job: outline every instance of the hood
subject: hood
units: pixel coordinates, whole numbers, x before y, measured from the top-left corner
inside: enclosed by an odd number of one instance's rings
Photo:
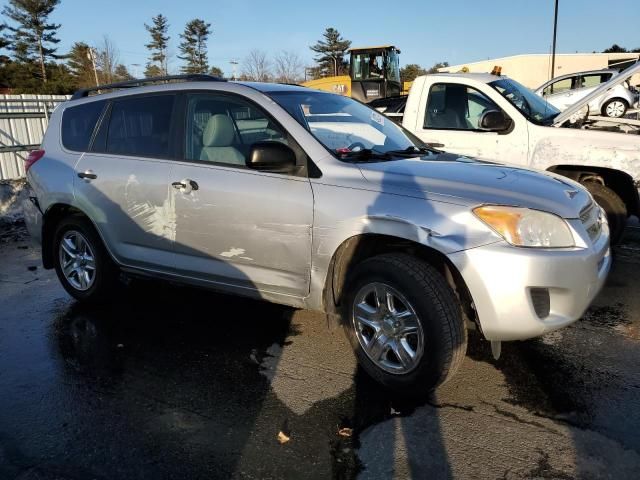
[[[571,118],[571,116],[575,114],[588,104],[616,86],[621,84],[635,74],[640,73],[640,60],[617,75],[614,75],[609,81],[604,83],[590,94],[585,97],[581,100],[572,105],[556,117],[553,124],[555,126],[559,126]]]
[[[426,157],[374,163],[363,163],[358,165],[367,181],[377,184],[382,192],[445,201],[473,206],[484,204],[495,204],[520,206],[554,213],[564,218],[578,218],[582,209],[591,202],[591,197],[580,185],[566,178],[547,172],[539,172],[507,165],[475,160],[446,153]]]

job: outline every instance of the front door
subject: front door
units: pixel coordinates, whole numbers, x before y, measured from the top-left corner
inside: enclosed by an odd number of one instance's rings
[[[488,160],[510,163],[523,164],[527,162],[528,140],[527,127],[521,122],[514,122],[514,127],[509,132],[489,132],[481,130],[479,124],[482,113],[491,110],[504,111],[483,93],[476,89],[463,84],[446,82],[433,84],[430,88],[426,101],[422,104],[418,113],[418,121],[423,123],[417,127],[417,136],[425,142],[452,153]]]
[[[171,172],[172,194],[175,203],[176,223],[175,253],[177,270],[184,275],[241,288],[258,289],[298,297],[306,296],[309,291],[311,260],[311,229],[313,214],[313,197],[308,177],[251,170],[245,166],[245,158],[254,143],[262,141],[284,142],[298,149],[286,131],[256,105],[239,96],[214,93],[191,93],[185,97],[185,134],[184,161],[175,162]]]

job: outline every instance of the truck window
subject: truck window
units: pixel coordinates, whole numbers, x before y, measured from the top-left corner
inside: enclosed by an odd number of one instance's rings
[[[458,84],[446,84],[442,83],[432,85],[429,93],[425,115],[424,124],[425,129],[473,130],[478,130],[480,118],[485,111],[492,110],[501,110],[497,105],[481,92],[473,88]]]

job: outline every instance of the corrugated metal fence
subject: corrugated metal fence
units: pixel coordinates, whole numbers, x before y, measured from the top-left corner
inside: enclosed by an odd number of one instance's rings
[[[0,95],[0,180],[24,177],[24,162],[29,150],[37,148],[40,144],[47,126],[50,114],[56,106],[70,97],[62,95]]]

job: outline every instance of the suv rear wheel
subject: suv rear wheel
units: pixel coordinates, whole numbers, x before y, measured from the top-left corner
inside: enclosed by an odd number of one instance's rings
[[[62,220],[56,229],[53,245],[54,250],[53,254],[55,269],[59,279],[67,292],[77,300],[90,302],[103,300],[107,298],[117,281],[118,272],[110,257],[91,223],[83,217],[71,216]]]
[[[385,386],[404,393],[424,393],[432,390],[450,378],[458,368],[465,356],[467,338],[459,301],[441,274],[430,265],[414,257],[404,254],[385,254],[367,259],[357,266],[349,278],[344,307],[344,322],[346,330],[359,362],[365,371],[377,381]]]

